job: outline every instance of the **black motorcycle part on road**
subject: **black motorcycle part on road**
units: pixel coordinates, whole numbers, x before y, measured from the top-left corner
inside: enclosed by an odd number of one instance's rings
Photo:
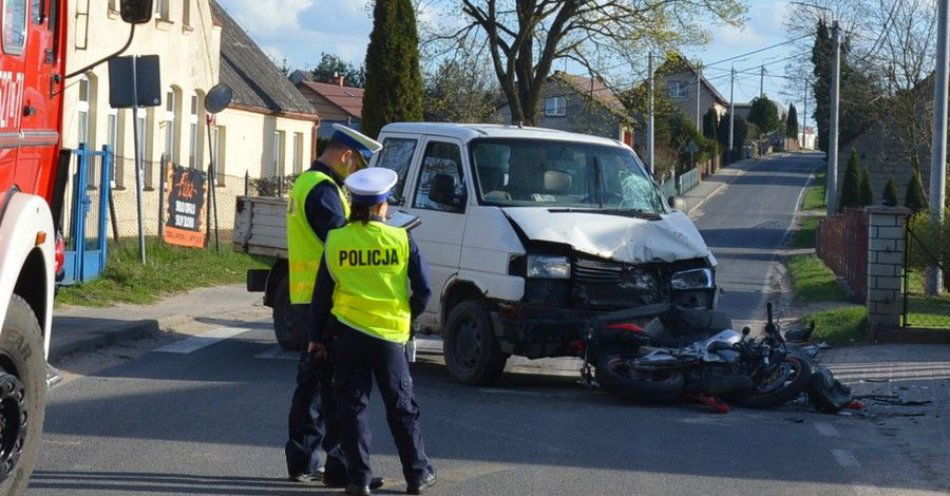
[[[602,357],[595,364],[595,377],[599,385],[606,391],[617,396],[630,400],[648,402],[668,402],[678,400],[684,393],[685,378],[682,370],[671,369],[646,372],[635,369],[631,363],[632,355],[610,354]]]
[[[812,369],[807,359],[796,354],[790,353],[785,356],[781,366],[770,377],[764,378],[755,385],[752,392],[735,397],[734,401],[738,406],[761,409],[779,406],[797,398],[801,393],[805,391],[811,379]]]

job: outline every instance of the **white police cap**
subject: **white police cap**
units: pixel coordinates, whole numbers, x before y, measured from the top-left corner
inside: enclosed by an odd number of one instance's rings
[[[383,146],[375,140],[353,129],[341,124],[333,124],[334,133],[332,139],[356,151],[368,162],[374,154],[381,150]]]
[[[386,202],[393,188],[398,181],[398,174],[391,169],[376,167],[359,170],[345,178],[345,185],[350,192],[353,203],[368,205],[376,205]]]

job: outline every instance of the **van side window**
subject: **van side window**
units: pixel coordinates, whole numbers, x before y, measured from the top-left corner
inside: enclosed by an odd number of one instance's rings
[[[26,42],[27,12],[27,0],[7,0],[3,3],[2,22],[3,30],[2,34],[3,50],[6,54],[22,55]]]
[[[386,138],[383,143],[384,147],[380,153],[376,166],[390,169],[396,172],[398,176],[398,181],[393,190],[393,194],[396,199],[395,205],[402,205],[404,196],[403,191],[410,166],[417,144],[417,140],[406,138]]]
[[[426,148],[419,179],[417,184],[413,207],[424,209],[455,213],[464,213],[466,200],[466,190],[462,168],[461,152],[458,146],[450,143],[430,142]]]

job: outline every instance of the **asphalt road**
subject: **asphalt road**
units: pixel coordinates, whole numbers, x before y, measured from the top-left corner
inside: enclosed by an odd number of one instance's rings
[[[712,179],[727,184],[718,194],[712,197],[692,215],[706,242],[718,260],[717,281],[724,291],[718,307],[736,320],[745,322],[765,319],[764,303],[768,300],[776,300],[777,296],[768,285],[770,272],[776,265],[776,250],[782,247],[786,236],[793,222],[799,200],[812,172],[822,163],[820,154],[784,154],[756,162],[742,162]]]
[[[753,495],[818,495],[932,494],[928,475],[892,448],[893,442],[866,420],[814,414],[792,406],[770,411],[735,410],[727,415],[715,415],[699,405],[634,405],[579,387],[573,378],[550,375],[540,366],[534,374],[508,373],[496,388],[465,388],[452,382],[434,356],[427,356],[413,368],[426,445],[440,478],[431,495],[685,495],[708,494]],[[51,391],[41,458],[28,495],[253,495],[340,494],[318,486],[305,488],[285,481],[283,446],[286,434],[286,410],[292,391],[296,364],[293,356],[277,351],[267,322],[226,322],[213,339],[160,337],[109,349],[61,365],[68,379]],[[792,206],[814,162],[799,156],[754,165],[704,206],[699,224],[720,260],[719,280],[727,289],[722,305],[735,305],[737,318],[755,318],[771,256],[788,226]],[[401,493],[405,487],[379,398],[374,396],[371,410],[375,472],[391,481],[379,494]]]

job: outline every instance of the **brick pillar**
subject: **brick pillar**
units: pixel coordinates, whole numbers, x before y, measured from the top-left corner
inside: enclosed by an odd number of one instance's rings
[[[865,209],[869,215],[868,268],[868,288],[866,300],[868,311],[868,322],[870,337],[874,338],[878,333],[899,327],[903,300],[904,253],[905,222],[911,210],[901,207],[872,206]]]

